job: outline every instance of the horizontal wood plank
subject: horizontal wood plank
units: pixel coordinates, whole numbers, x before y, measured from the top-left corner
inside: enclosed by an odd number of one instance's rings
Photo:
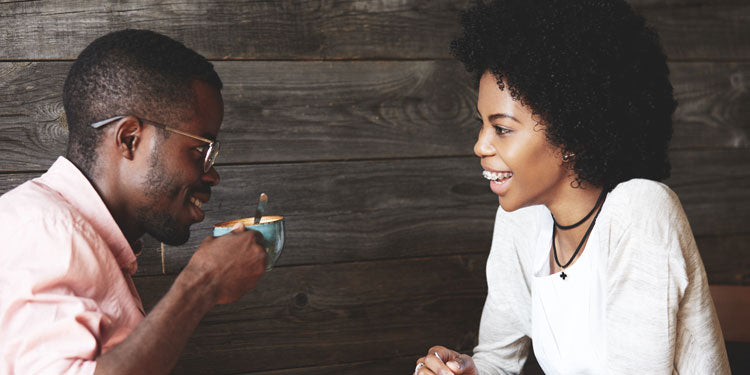
[[[735,5],[718,1],[707,1],[697,6],[675,6],[652,8],[639,8],[638,12],[646,18],[647,24],[654,28],[659,35],[665,52],[668,58],[672,60],[704,60],[723,61],[742,60],[747,61],[750,57],[750,7],[747,3]]]
[[[0,31],[0,40],[4,41],[0,56],[4,60],[24,60],[73,59],[92,40],[108,32],[125,28],[146,28],[167,34],[212,59],[449,59],[449,44],[460,32],[458,13],[469,5],[469,0],[338,1],[334,2],[320,1],[301,2],[256,0],[248,2],[180,1],[166,3],[131,0],[114,2],[67,1],[63,3],[42,1],[0,3],[0,13],[4,26]],[[673,59],[711,60],[750,59],[750,6],[739,2],[701,1],[637,0],[632,2],[660,34],[668,56]]]
[[[184,351],[174,372],[182,374],[228,374],[377,360],[414,354],[414,361],[432,345],[441,344],[464,351],[470,351],[476,341],[479,318],[486,294],[484,275],[486,255],[472,255],[291,267],[274,269],[263,276],[255,289],[235,303],[216,307],[203,319]],[[136,284],[148,309],[167,290],[173,277],[136,277]],[[407,367],[402,370],[407,374],[414,367]]]
[[[742,234],[738,235],[712,235],[696,236],[696,242],[699,250],[707,273],[709,284],[743,285],[750,286],[750,257],[747,256],[750,252],[750,234]]]
[[[669,154],[672,165],[672,176],[665,181],[678,195],[696,236],[707,235],[747,234],[750,221],[750,153],[749,148],[732,150],[694,150],[674,151]]]
[[[245,372],[236,375],[338,375],[349,375],[353,374],[360,375],[372,375],[409,373],[414,367],[417,356],[416,355],[392,358],[385,358],[372,361],[349,363],[344,363],[329,365],[300,368],[291,368],[267,371],[254,372]]]
[[[750,64],[728,63],[670,63],[670,76],[678,106],[674,115],[674,132],[671,144],[671,149],[696,148],[725,148],[750,147]]]
[[[224,79],[225,120],[219,137],[223,142],[219,163],[243,163],[366,159],[464,155],[470,155],[478,128],[474,118],[476,99],[474,84],[458,62],[217,62],[217,70]],[[70,63],[48,62],[44,63],[0,63],[0,172],[44,170],[65,150],[67,131],[62,120],[61,88]],[[680,104],[675,115],[673,149],[700,148],[750,148],[750,64],[722,63],[673,63],[671,67],[676,96]]]
[[[73,59],[91,41],[108,32],[128,28],[146,28],[169,35],[211,59],[366,59],[381,58],[418,59],[448,56],[449,42],[458,31],[458,11],[466,6],[468,0],[339,1],[185,1],[159,2],[132,0],[113,2],[68,1],[64,2],[22,2],[0,3],[0,12],[4,26],[0,31],[0,40],[4,41],[0,59]]]

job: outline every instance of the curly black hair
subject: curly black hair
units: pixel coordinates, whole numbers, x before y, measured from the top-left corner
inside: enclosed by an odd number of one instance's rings
[[[645,25],[644,19],[622,0],[499,0],[488,2],[480,2],[462,14],[463,35],[451,43],[451,53],[479,78],[486,72],[494,74],[502,91],[506,81],[511,96],[533,110],[541,118],[549,143],[575,155],[570,167],[577,175],[577,186],[583,181],[593,185],[610,189],[618,183],[634,178],[661,180],[669,176],[670,168],[667,151],[672,132],[672,114],[676,107],[665,56],[656,33]]]
[[[96,151],[103,132],[88,125],[118,115],[132,114],[145,117],[152,120],[175,125],[191,116],[194,93],[191,85],[194,80],[202,80],[218,90],[222,89],[222,83],[212,64],[199,54],[181,43],[161,34],[146,30],[127,29],[110,33],[95,40],[80,53],[70,70],[63,86],[63,102],[69,130],[69,136],[66,154],[89,178],[96,161]],[[163,138],[169,135],[162,131]]]

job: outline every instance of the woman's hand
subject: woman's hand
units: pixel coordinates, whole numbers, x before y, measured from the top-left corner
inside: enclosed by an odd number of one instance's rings
[[[429,353],[417,361],[417,365],[415,369],[414,375],[479,375],[472,358],[470,356],[453,351],[442,346],[435,346],[429,349]]]

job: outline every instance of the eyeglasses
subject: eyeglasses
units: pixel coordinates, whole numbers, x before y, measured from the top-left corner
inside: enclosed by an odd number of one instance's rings
[[[204,154],[203,168],[204,174],[208,172],[214,164],[220,148],[220,142],[194,135],[188,133],[160,123],[145,119],[135,117],[141,124],[148,123],[156,127],[172,132],[198,140],[209,144],[207,149],[200,149]],[[95,128],[99,128],[110,123],[126,117],[127,116],[121,115],[90,124],[91,127]]]

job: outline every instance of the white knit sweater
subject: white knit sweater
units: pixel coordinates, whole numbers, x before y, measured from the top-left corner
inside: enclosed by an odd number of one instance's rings
[[[606,328],[604,332],[606,367],[609,374],[729,374],[729,364],[719,324],[710,294],[704,267],[688,222],[678,198],[666,185],[649,180],[635,179],[620,184],[608,195],[593,230],[597,234],[599,249],[608,253],[598,258],[608,274],[604,305]],[[528,355],[532,337],[531,316],[533,266],[533,249],[542,220],[550,214],[545,206],[533,206],[509,213],[498,208],[492,246],[486,270],[489,290],[480,324],[479,341],[473,357],[481,375],[512,374],[519,373]]]

